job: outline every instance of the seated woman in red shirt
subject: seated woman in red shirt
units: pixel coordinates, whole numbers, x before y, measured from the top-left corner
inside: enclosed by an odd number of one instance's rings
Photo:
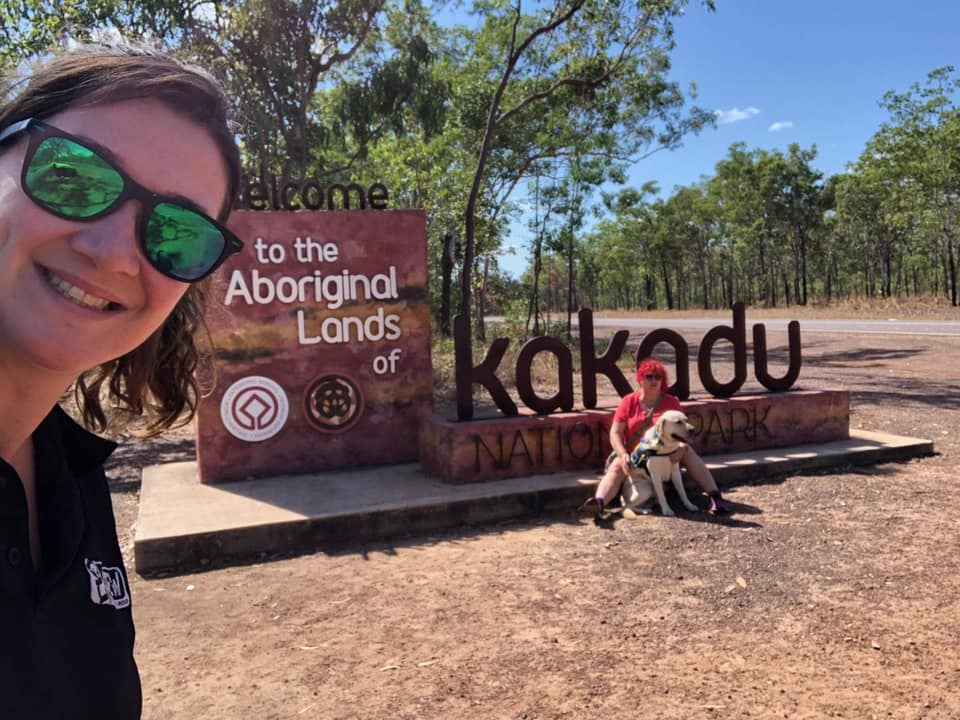
[[[618,492],[630,466],[630,454],[634,448],[625,446],[632,437],[638,439],[645,430],[655,424],[663,412],[670,410],[683,411],[677,398],[666,392],[668,381],[666,369],[661,362],[652,358],[647,358],[638,365],[637,374],[640,389],[622,398],[614,417],[610,432],[610,441],[613,452],[603,477],[594,494],[581,508],[595,515],[602,513],[610,501]],[[717,515],[731,512],[731,506],[724,500],[712,475],[704,462],[690,446],[684,444],[670,456],[673,463],[682,462],[690,475],[711,499],[711,511]]]

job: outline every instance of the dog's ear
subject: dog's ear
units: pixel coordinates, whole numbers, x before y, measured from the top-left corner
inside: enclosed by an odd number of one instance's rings
[[[663,445],[664,429],[665,419],[662,415],[655,424],[655,429],[657,437],[657,445]]]

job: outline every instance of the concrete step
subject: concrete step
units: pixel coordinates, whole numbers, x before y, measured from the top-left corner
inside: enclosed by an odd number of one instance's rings
[[[366,541],[423,533],[466,524],[479,524],[549,512],[573,510],[588,497],[600,474],[560,473],[461,485],[447,484],[426,473],[418,463],[213,484],[200,484],[196,461],[152,466],[144,469],[135,544],[135,563],[137,572],[161,570],[185,571],[209,564],[243,560],[262,553],[305,552],[338,548]],[[932,441],[858,430],[847,440],[705,457],[720,487],[803,471],[901,460],[934,454]]]

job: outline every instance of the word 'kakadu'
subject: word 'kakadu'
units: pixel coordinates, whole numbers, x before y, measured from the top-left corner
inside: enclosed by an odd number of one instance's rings
[[[517,393],[524,404],[538,414],[573,411],[574,405],[573,380],[573,358],[569,349],[556,338],[538,337],[529,341],[521,348],[514,371]],[[697,358],[697,369],[702,386],[715,397],[728,398],[740,390],[747,378],[747,351],[745,309],[743,303],[735,303],[732,309],[733,326],[719,325],[707,331],[700,342]],[[507,338],[496,338],[480,365],[473,365],[469,317],[456,316],[454,329],[457,408],[458,420],[468,420],[473,418],[472,386],[479,383],[487,390],[503,415],[516,416],[519,409],[496,374],[509,343]],[[595,355],[592,310],[585,308],[578,311],[583,408],[594,409],[597,403],[597,374],[604,374],[622,397],[634,390],[617,365],[629,337],[629,330],[617,330],[605,354],[599,357]],[[801,367],[801,343],[799,322],[795,320],[788,323],[789,361],[786,373],[778,379],[769,374],[765,324],[753,324],[754,377],[770,392],[786,392],[797,381]],[[668,390],[682,401],[690,398],[689,351],[687,341],[676,331],[661,327],[645,335],[636,352],[636,358],[649,357],[658,344],[666,343],[674,349],[676,360],[676,381]],[[531,375],[533,360],[541,352],[553,353],[557,361],[558,390],[552,397],[541,397],[534,391]],[[728,382],[719,382],[713,373],[712,360],[714,345],[721,340],[731,341],[734,351],[734,377]]]

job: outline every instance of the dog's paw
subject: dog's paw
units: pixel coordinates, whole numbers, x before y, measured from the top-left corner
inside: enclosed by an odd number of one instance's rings
[[[626,508],[622,511],[622,515],[624,518],[632,520],[638,517],[637,513],[631,508]]]
[[[692,503],[684,503],[685,508],[689,511],[694,512],[695,512],[699,511],[699,507]]]
[[[661,515],[668,517],[675,517],[675,512],[668,506],[663,506],[661,509]]]

